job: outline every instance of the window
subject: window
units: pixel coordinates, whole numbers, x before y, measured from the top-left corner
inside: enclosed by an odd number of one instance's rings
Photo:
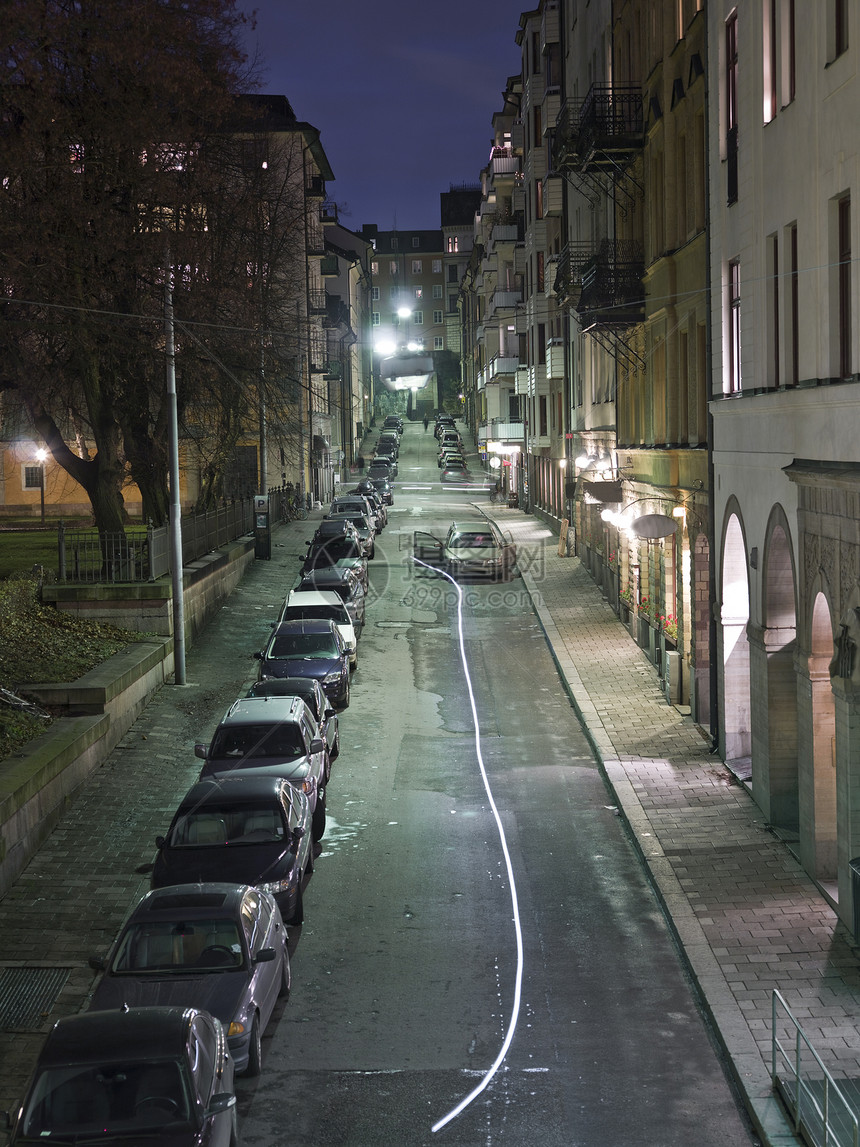
[[[848,8],[849,0],[833,0],[834,40],[834,58],[847,51],[849,30],[848,25]]]
[[[739,260],[733,260],[728,265],[727,331],[728,329],[727,366],[725,387],[726,393],[735,393],[741,390],[741,359],[740,266]]]
[[[447,242],[447,253],[459,253],[459,240],[457,236],[449,236]]]
[[[412,247],[417,249],[420,245],[420,237],[416,236],[412,236]]]
[[[727,199],[728,204],[736,203],[738,194],[738,110],[737,103],[738,61],[737,26],[737,11],[734,11],[726,22],[725,31],[726,82],[725,86],[726,106],[725,110],[726,120]]]
[[[375,276],[379,275],[379,263],[376,261],[371,261],[371,274]]]
[[[442,259],[433,259],[432,262],[432,274],[442,274]]]
[[[458,270],[457,265],[453,264],[448,267],[448,282],[456,284],[459,280],[458,275]]]
[[[434,350],[444,350],[444,341],[443,337],[439,336],[434,336]]]
[[[24,489],[37,489],[41,490],[43,469],[41,466],[25,466],[23,471],[24,485]]]
[[[423,288],[419,286],[414,288],[414,297],[417,301],[423,298]]]
[[[423,270],[423,261],[419,259],[413,259],[411,264],[412,274],[422,274]]]
[[[795,38],[796,34],[795,15],[795,0],[782,0],[783,5],[782,34],[782,81],[783,89],[782,93],[783,105],[788,104],[794,100],[796,93],[796,59]]]
[[[412,320],[413,324],[418,325],[423,325],[424,320],[423,311],[417,310],[412,313]]]
[[[799,278],[797,226],[795,222],[788,229],[789,288],[790,294],[790,365],[787,383],[791,385],[797,385],[799,380],[799,339],[798,335],[799,321]]]
[[[371,297],[372,301],[379,301],[380,295],[380,291],[379,287],[371,287]]]
[[[398,265],[396,261],[393,260],[389,262],[389,274],[392,276],[396,276],[398,272]]]
[[[438,325],[442,323],[444,318],[442,310],[433,310],[433,324]]]
[[[841,378],[848,378],[851,374],[851,243],[850,226],[851,222],[850,197],[846,196],[838,201],[838,326],[839,372]]]
[[[396,298],[398,294],[398,286],[389,286],[389,298]]]
[[[535,194],[536,198],[535,209],[535,219],[538,220],[542,219],[544,214],[543,193],[543,181],[537,181],[535,188]]]
[[[381,317],[380,312],[376,311],[372,311],[372,326],[379,326],[381,322]]]
[[[543,395],[539,395],[539,435],[544,436],[548,435],[547,396]]]
[[[777,114],[777,0],[763,0],[763,32],[762,55],[763,77],[763,121],[768,124]]]
[[[539,250],[536,254],[537,271],[536,276],[536,293],[544,292],[545,288],[545,253]]]
[[[432,295],[433,299],[443,299],[443,284],[433,284],[432,291]]]
[[[779,265],[778,236],[775,234],[768,237],[767,241],[769,270],[769,276],[767,281],[766,298],[769,337],[768,344],[767,383],[774,387],[780,385],[780,332]]]
[[[390,241],[390,245],[392,250],[397,250],[399,247],[399,240],[397,236],[392,236]]]
[[[457,294],[449,294],[448,299],[448,311],[453,312],[457,310]]]

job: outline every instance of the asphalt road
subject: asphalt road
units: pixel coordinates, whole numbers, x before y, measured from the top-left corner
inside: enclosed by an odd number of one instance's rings
[[[408,561],[415,529],[444,533],[452,517],[476,517],[475,495],[422,487],[436,480],[432,436],[409,426],[400,460],[397,499],[371,568],[375,599],[361,640],[350,708],[341,716],[341,750],[328,791],[329,821],[322,854],[305,895],[306,923],[293,931],[293,997],[264,1040],[264,1073],[239,1085],[242,1143],[375,1146],[416,1144],[701,1147],[754,1144],[687,982],[660,911],[627,839],[557,675],[519,577],[498,586],[465,584],[461,603],[454,586]],[[482,779],[466,675],[460,657],[458,611],[478,722],[480,750],[511,862],[516,910],[497,823]],[[440,1129],[433,1131],[487,1077],[511,1032],[509,1049],[488,1087]],[[522,934],[522,962],[518,960],[516,919]]]

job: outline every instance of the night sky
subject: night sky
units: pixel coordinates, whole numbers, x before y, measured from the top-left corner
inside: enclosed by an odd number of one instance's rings
[[[476,183],[489,155],[493,113],[500,110],[507,77],[520,71],[520,49],[515,39],[523,6],[521,0],[441,0],[419,7],[389,0],[325,0],[319,3],[295,0],[257,0],[257,29],[247,37],[247,50],[263,57],[262,92],[287,96],[297,116],[320,129],[322,144],[336,178],[327,189],[339,208],[341,223],[354,231],[372,222],[384,230],[437,228],[440,224],[439,197],[451,184]]]

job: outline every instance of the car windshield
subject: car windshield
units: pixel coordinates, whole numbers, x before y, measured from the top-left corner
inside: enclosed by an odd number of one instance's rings
[[[304,755],[305,749],[299,726],[292,723],[276,724],[241,724],[223,726],[216,731],[209,754],[211,758],[225,758],[250,759],[271,757],[292,758]]]
[[[318,604],[309,606],[291,605],[286,607],[283,614],[283,620],[297,620],[314,619],[331,620],[339,624],[349,624],[349,618],[344,607],[331,604]]]
[[[231,919],[221,918],[212,920],[162,921],[131,924],[122,937],[111,967],[114,974],[179,973],[191,970],[202,971],[235,970],[243,966],[244,958],[237,924]]]
[[[337,657],[338,652],[333,633],[289,633],[275,635],[266,656],[271,659],[320,658],[328,658]]]
[[[282,815],[277,807],[241,806],[232,805],[228,807],[213,806],[192,810],[178,818],[170,834],[169,843],[171,847],[185,848],[249,844],[271,843],[284,840],[286,834]]]
[[[492,534],[477,532],[462,532],[453,535],[449,543],[449,548],[495,548],[496,542]]]
[[[166,1060],[142,1063],[89,1063],[82,1065],[50,1067],[42,1071],[37,1078],[22,1121],[24,1137],[45,1142],[76,1142],[80,1139],[103,1139],[107,1142],[135,1131],[152,1131],[160,1127],[189,1122],[189,1094],[185,1076],[178,1061]]]

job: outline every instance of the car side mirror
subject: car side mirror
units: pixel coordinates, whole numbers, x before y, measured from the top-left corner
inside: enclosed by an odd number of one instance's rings
[[[204,1118],[210,1118],[227,1111],[236,1105],[236,1095],[229,1093],[219,1093],[212,1096],[208,1107],[204,1113]]]
[[[256,651],[253,656],[257,660],[262,660],[264,656],[264,651]]]
[[[293,831],[293,840],[297,846],[297,843],[302,839],[305,834],[305,830],[301,826],[297,826]]]
[[[194,752],[197,757],[204,760],[207,760],[207,745],[204,743],[194,743]]]
[[[325,719],[330,719],[337,715],[335,708],[325,708],[323,715]]]
[[[161,835],[157,835],[155,839],[155,844],[157,849],[162,849],[165,843],[165,837]]]
[[[87,961],[88,965],[93,971],[100,972],[105,972],[107,965],[107,959],[97,955],[90,955]]]
[[[276,952],[274,948],[269,947],[260,949],[254,958],[254,963],[273,962],[276,958]]]
[[[325,747],[325,743],[321,738],[317,737],[312,740],[310,746],[310,753],[319,753],[324,751]]]

